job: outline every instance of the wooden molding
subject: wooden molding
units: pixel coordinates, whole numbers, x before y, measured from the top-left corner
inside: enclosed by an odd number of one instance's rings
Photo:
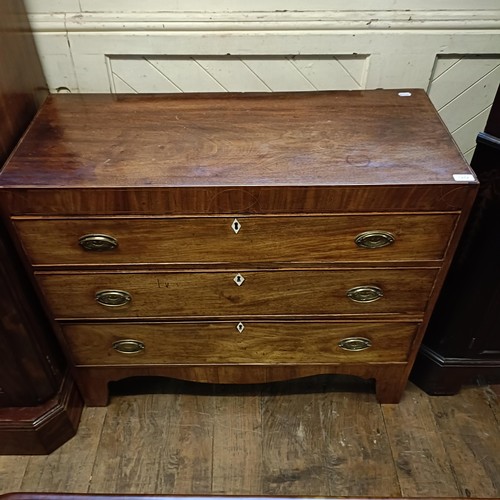
[[[385,11],[367,10],[336,11],[332,10],[290,11],[259,12],[255,11],[201,12],[178,11],[174,12],[123,12],[35,13],[29,15],[31,26],[35,32],[60,32],[67,33],[90,32],[219,32],[251,32],[262,31],[273,32],[290,31],[294,32],[311,31],[338,31],[353,30],[357,31],[406,30],[500,30],[500,9],[485,10],[428,11],[418,10],[389,10]]]
[[[82,399],[71,376],[67,373],[57,394],[46,402],[37,406],[29,407],[12,407],[0,409],[0,455],[38,455],[49,454],[75,435],[83,407]]]

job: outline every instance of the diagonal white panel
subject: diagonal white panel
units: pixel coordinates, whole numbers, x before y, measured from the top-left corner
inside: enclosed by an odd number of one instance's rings
[[[111,85],[115,92],[151,92],[166,93],[170,92],[279,91],[351,90],[364,88],[367,63],[367,57],[358,55],[348,56],[319,55],[309,56],[213,56],[152,56],[125,55],[108,57],[112,80]]]
[[[114,89],[115,93],[138,93],[136,89],[135,89],[129,84],[124,81],[121,77],[116,74],[113,73],[113,81]]]
[[[121,80],[140,93],[177,93],[182,91],[175,85],[144,58],[132,56],[124,58],[112,58],[110,64],[111,70],[113,75],[117,75]],[[117,92],[117,79],[114,77],[114,85]]]
[[[238,58],[230,57],[225,58],[217,57],[198,57],[196,59],[200,66],[210,75],[227,91],[232,91],[241,92],[249,91],[263,92],[272,90]]]
[[[260,58],[253,58],[242,58],[242,63],[246,65],[271,91],[312,91],[317,90],[316,88],[289,59],[281,57],[272,58],[268,57]]]
[[[453,67],[456,63],[460,61],[461,57],[457,56],[442,56],[436,58],[432,76],[432,81],[436,80],[444,73]]]
[[[476,142],[475,140],[478,132],[484,130],[491,107],[489,106],[473,118],[458,128],[452,135],[459,148],[463,153],[475,147]]]
[[[439,111],[439,114],[450,131],[453,132],[466,122],[470,120],[480,112],[490,105],[492,102],[500,80],[500,64],[496,68],[459,95]]]
[[[429,95],[444,122],[467,161],[471,159],[474,152],[477,134],[484,129],[488,114],[500,81],[500,54],[490,55],[477,55],[473,54],[465,55],[449,54],[451,55],[441,55],[436,58],[428,90]]]
[[[449,69],[437,77],[433,77],[429,89],[429,94],[434,105],[438,110],[447,104],[456,96],[462,93],[468,89],[498,65],[500,61],[498,56],[489,57],[483,56],[481,57],[465,57],[461,58]]]
[[[214,77],[212,77],[193,57],[173,57],[169,58],[161,57],[148,57],[149,62],[158,68],[161,73],[167,75],[171,82],[184,92],[221,92],[225,91],[224,87],[219,84]]]
[[[313,57],[295,56],[290,58],[293,63],[310,82],[319,90],[353,90],[362,88],[366,63],[366,58],[353,56],[352,58],[344,57],[343,58],[331,56],[323,57]]]

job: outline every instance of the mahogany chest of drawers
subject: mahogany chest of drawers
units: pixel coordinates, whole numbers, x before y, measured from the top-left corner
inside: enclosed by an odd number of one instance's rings
[[[376,91],[354,92],[146,96],[58,95],[49,98],[0,176],[2,211],[44,303],[88,405],[105,405],[108,399],[108,382],[132,376],[155,375],[206,382],[247,383],[281,380],[328,373],[340,373],[375,379],[378,400],[385,404],[399,401],[477,188],[477,179],[461,157],[424,92]]]

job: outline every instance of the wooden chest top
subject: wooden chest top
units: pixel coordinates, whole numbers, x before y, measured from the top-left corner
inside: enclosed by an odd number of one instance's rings
[[[308,199],[320,200],[324,189],[377,186],[386,188],[371,194],[377,201],[366,202],[367,195],[360,191],[355,201],[342,201],[344,210],[430,209],[421,199],[448,197],[433,209],[453,209],[462,206],[467,190],[460,191],[462,175],[475,184],[475,177],[464,161],[423,90],[413,90],[404,97],[397,90],[354,91],[354,92],[272,93],[269,94],[185,94],[186,95],[127,96],[68,94],[50,96],[0,176],[1,187],[29,190],[31,204],[15,199],[9,203],[12,212],[35,213],[49,202],[36,190],[54,190],[52,204],[61,189],[142,190],[169,189],[169,196],[177,194],[176,206],[159,206],[157,213],[210,212],[210,199],[221,199],[221,190],[247,188],[247,200],[221,202],[211,211],[230,212],[252,212],[248,201],[257,199],[270,212],[282,210],[301,212]],[[54,210],[61,213],[70,203],[78,206],[73,210],[81,213],[140,213],[140,203],[162,205],[163,201],[141,199],[132,210],[130,199],[87,210],[82,200],[62,199]],[[290,195],[299,197],[301,206],[282,199],[278,204],[272,192],[272,203],[257,188],[299,188],[309,190]],[[406,205],[400,200],[411,193],[395,195],[389,190],[403,186],[426,188]],[[208,199],[189,204],[181,191],[195,188]],[[325,211],[336,202],[329,199],[303,210]],[[398,202],[383,202],[394,197]]]
[[[298,186],[333,186],[455,183],[453,175],[472,173],[461,157],[424,92],[414,89],[409,97],[403,97],[395,90],[372,91],[258,94],[228,94],[148,96],[76,95],[54,95],[49,98],[6,168],[1,180],[4,186],[29,187],[121,187],[264,186],[275,185]]]

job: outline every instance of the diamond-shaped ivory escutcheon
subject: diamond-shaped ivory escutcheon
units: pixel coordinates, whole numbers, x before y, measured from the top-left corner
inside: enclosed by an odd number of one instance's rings
[[[236,328],[239,333],[242,333],[245,327],[243,323],[241,322],[239,322],[236,327]]]
[[[234,219],[231,225],[232,229],[237,235],[241,228],[241,226],[240,222],[236,219]]]
[[[245,279],[242,275],[238,273],[233,279],[235,283],[239,286],[241,286],[245,280]]]

